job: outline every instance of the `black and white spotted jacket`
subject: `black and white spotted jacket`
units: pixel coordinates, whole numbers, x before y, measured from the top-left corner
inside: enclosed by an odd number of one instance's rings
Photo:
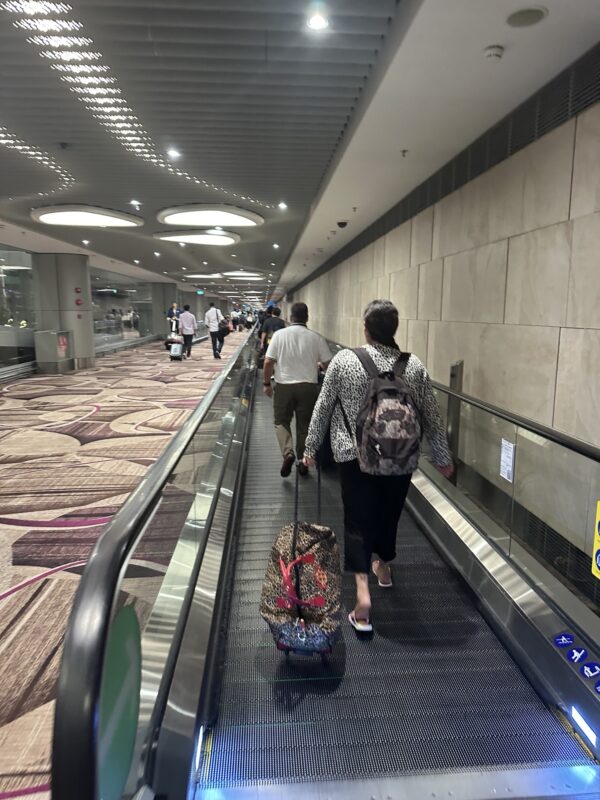
[[[331,426],[331,443],[335,462],[346,462],[357,458],[355,445],[350,436],[338,404],[342,404],[351,427],[355,429],[359,410],[365,398],[370,380],[355,353],[348,349],[339,352],[334,356],[326,372],[322,388],[313,412],[305,447],[305,455],[314,458],[323,441],[329,426]],[[412,354],[405,369],[404,378],[419,412],[423,431],[430,445],[433,461],[440,466],[449,465],[452,460],[442,419],[427,371],[418,357]],[[391,370],[399,355],[398,350],[388,346],[377,344],[365,346],[367,351],[381,372]]]

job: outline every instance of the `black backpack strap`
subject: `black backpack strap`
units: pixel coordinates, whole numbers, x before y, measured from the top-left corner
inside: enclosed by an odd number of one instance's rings
[[[406,369],[408,363],[412,353],[407,353],[403,352],[399,357],[395,363],[393,367],[393,372],[397,378],[402,378]]]
[[[358,348],[353,348],[352,352],[357,356],[366,372],[371,378],[375,378],[379,376],[380,372],[373,360],[364,347],[360,347]]]

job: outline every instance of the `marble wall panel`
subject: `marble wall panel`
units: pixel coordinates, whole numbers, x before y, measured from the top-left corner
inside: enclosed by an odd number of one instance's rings
[[[570,213],[571,219],[587,215],[600,210],[600,102],[582,113],[577,119],[571,209]]]
[[[456,253],[568,219],[571,184],[571,175],[575,122],[571,120],[441,200],[436,206],[434,221],[433,258]]]
[[[390,299],[390,275],[386,274],[376,279],[375,283],[376,289],[377,299]]]
[[[485,325],[480,339],[478,369],[474,384],[474,395],[500,407],[548,425],[552,424],[559,332],[558,328],[514,325]]]
[[[520,232],[548,226],[568,219],[571,196],[571,187],[575,138],[575,118],[570,120],[521,151],[521,166],[523,170],[523,218]]]
[[[500,407],[548,425],[552,425],[552,417],[559,332],[557,328],[473,323],[430,322],[427,365],[433,378],[447,385],[451,364],[464,359],[464,391]]]
[[[571,259],[567,320],[567,326],[600,329],[600,212],[588,216],[575,219],[573,223],[573,243]]]
[[[390,298],[397,308],[400,318],[411,319],[417,319],[419,278],[419,266],[415,265],[409,269],[398,272],[392,273],[390,277]]]
[[[411,240],[411,235],[412,221],[408,220],[388,233],[386,236],[385,257],[385,272],[390,273],[410,268]]]
[[[486,325],[474,323],[456,323],[432,321],[428,323],[428,334],[427,367],[431,377],[441,383],[448,385],[451,365],[461,360],[465,362],[463,389],[465,393],[475,395],[475,380],[478,374],[479,366],[479,342]]]
[[[508,240],[498,242],[444,258],[444,269],[442,319],[452,321],[495,322],[503,322],[506,279],[506,269]]]
[[[407,350],[419,357],[424,364],[427,365],[427,348],[429,325],[429,321],[409,319],[407,329]]]
[[[439,320],[441,316],[442,282],[443,280],[443,258],[419,266],[418,308],[418,319]]]
[[[412,265],[416,265],[432,261],[433,224],[434,214],[434,206],[431,206],[415,216],[412,221],[410,263]]]
[[[372,280],[374,276],[374,244],[370,244],[358,253],[358,277],[360,281]]]
[[[537,230],[512,238],[509,242],[505,321],[512,324],[560,326],[565,324],[566,317],[572,235],[572,223],[564,222]]]
[[[373,245],[373,276],[377,278],[386,275],[386,237],[384,236],[376,240]]]
[[[554,419],[554,427],[600,447],[600,330],[578,329],[565,328],[561,331]]]

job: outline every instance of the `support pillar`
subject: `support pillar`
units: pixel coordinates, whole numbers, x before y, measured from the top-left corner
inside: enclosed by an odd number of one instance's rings
[[[33,258],[36,314],[38,332],[37,339],[41,344],[44,331],[70,331],[70,348],[62,362],[69,361],[68,367],[76,369],[86,368],[95,365],[95,350],[93,328],[93,316],[89,269],[87,256],[76,254],[34,254]],[[37,357],[41,369],[45,363],[49,371],[58,371],[58,366],[52,369],[52,361],[45,362]]]

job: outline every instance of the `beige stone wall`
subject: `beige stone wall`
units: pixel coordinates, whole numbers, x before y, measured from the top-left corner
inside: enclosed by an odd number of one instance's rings
[[[434,379],[447,384],[451,363],[464,359],[464,391],[498,406],[600,446],[600,107],[599,103],[421,213],[303,288],[294,298],[308,303],[312,326],[331,339],[350,345],[362,344],[361,314],[370,299],[388,297],[397,305],[401,319],[397,340],[400,346],[420,356]],[[596,498],[600,498],[600,469],[580,457],[505,424],[465,409],[461,430],[461,458],[581,548],[591,553]],[[517,443],[517,472],[514,486],[499,477],[500,442],[503,437]]]
[[[397,343],[422,357],[434,379],[447,383],[451,362],[462,358],[465,362],[465,392],[600,446],[600,105],[596,105],[427,209],[297,292],[295,298],[308,303],[313,327],[329,337],[354,346],[362,341],[361,313],[371,298],[388,297],[398,306],[401,320]]]

